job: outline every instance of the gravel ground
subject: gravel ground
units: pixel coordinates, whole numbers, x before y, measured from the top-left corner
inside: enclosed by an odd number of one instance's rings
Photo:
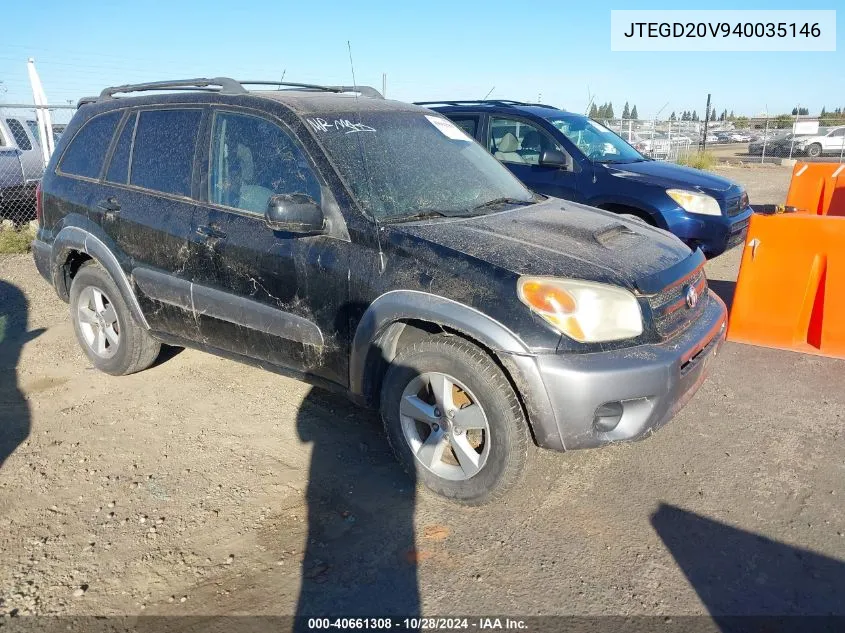
[[[169,350],[151,370],[120,379],[93,371],[75,342],[66,307],[38,276],[29,256],[0,257],[0,365],[0,614],[315,614],[330,608],[343,613],[504,614],[562,614],[845,613],[845,436],[845,362],[732,344],[714,361],[711,377],[672,423],[647,441],[567,454],[539,451],[523,486],[506,501],[479,509],[462,509],[417,492],[390,455],[376,416],[297,381],[198,352]],[[753,203],[778,203],[784,199],[789,170],[732,168],[723,172],[748,186]],[[711,278],[728,284],[735,279],[739,248],[707,264]]]

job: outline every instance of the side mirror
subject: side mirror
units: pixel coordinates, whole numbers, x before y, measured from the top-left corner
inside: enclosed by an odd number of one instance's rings
[[[571,169],[571,166],[567,156],[555,149],[544,149],[541,154],[539,162],[540,166],[556,168],[564,168]]]
[[[325,225],[325,218],[319,205],[314,199],[305,194],[279,194],[271,197],[265,212],[265,223],[271,230],[302,234],[311,234],[323,232]]]

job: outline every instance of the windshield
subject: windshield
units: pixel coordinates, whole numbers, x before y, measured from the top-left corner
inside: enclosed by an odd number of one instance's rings
[[[549,121],[559,130],[589,158],[596,162],[606,162],[617,163],[641,161],[646,160],[643,156],[616,134],[602,125],[586,117],[570,114],[571,115],[549,117]]]
[[[306,121],[368,214],[386,222],[403,218],[476,215],[501,210],[501,205],[533,203],[535,197],[507,169],[451,122],[435,113],[364,110],[360,112],[333,113],[320,117],[307,117]]]

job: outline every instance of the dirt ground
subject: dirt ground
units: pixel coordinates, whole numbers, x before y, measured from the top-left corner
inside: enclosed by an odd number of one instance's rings
[[[501,503],[477,509],[460,508],[418,492],[392,459],[376,415],[291,379],[190,350],[169,350],[151,370],[119,379],[93,371],[75,342],[67,308],[37,274],[29,256],[1,256],[0,261],[0,355],[0,614],[241,614],[402,613],[431,615],[845,613],[845,390],[845,362],[727,343],[701,390],[668,426],[646,441],[566,454],[537,451],[534,465],[518,493]],[[790,175],[788,168],[734,168],[721,172],[747,185],[753,204],[782,203]],[[736,276],[740,248],[708,263],[709,276],[728,290]]]

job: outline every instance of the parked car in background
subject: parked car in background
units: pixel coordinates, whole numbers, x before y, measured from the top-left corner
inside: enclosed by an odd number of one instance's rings
[[[380,409],[387,437],[400,462],[423,485],[450,499],[476,505],[499,496],[519,480],[533,442],[556,451],[587,448],[644,437],[668,421],[698,388],[725,336],[726,308],[707,286],[702,252],[692,252],[677,237],[634,220],[532,192],[452,122],[431,110],[384,99],[372,89],[292,85],[254,93],[232,79],[220,78],[116,87],[82,103],[54,153],[43,180],[39,229],[32,251],[39,271],[70,306],[70,317],[80,346],[94,367],[116,376],[148,368],[164,343],[200,348],[301,378]],[[499,152],[527,155],[511,138],[529,130],[501,131],[493,121]],[[594,145],[632,148],[619,139],[601,135]],[[704,194],[685,193],[690,204],[706,205]],[[563,163],[563,154],[542,154],[545,162]]]
[[[36,121],[21,117],[0,115],[0,217],[22,223],[35,218],[35,188],[44,171],[43,158],[38,140]]]
[[[709,256],[713,257],[744,241],[752,211],[745,188],[720,176],[707,172],[647,158],[606,127],[582,115],[545,105],[494,100],[490,101],[454,101],[421,103],[448,117],[491,152],[531,189],[540,193],[572,200],[627,216],[634,216],[652,225],[672,232],[693,248],[699,247]]]
[[[729,136],[730,142],[739,142],[739,143],[752,141],[751,135],[743,132],[732,132]]]
[[[748,153],[752,155],[762,155],[765,148],[765,155],[775,157],[788,157],[797,153],[796,147],[802,139],[810,137],[806,135],[795,136],[792,132],[782,133],[764,138],[756,140],[748,144]]]
[[[845,153],[845,126],[827,128],[825,131],[820,130],[818,134],[810,136],[803,136],[796,139],[794,150],[811,157],[817,157],[827,154],[841,154]]]

